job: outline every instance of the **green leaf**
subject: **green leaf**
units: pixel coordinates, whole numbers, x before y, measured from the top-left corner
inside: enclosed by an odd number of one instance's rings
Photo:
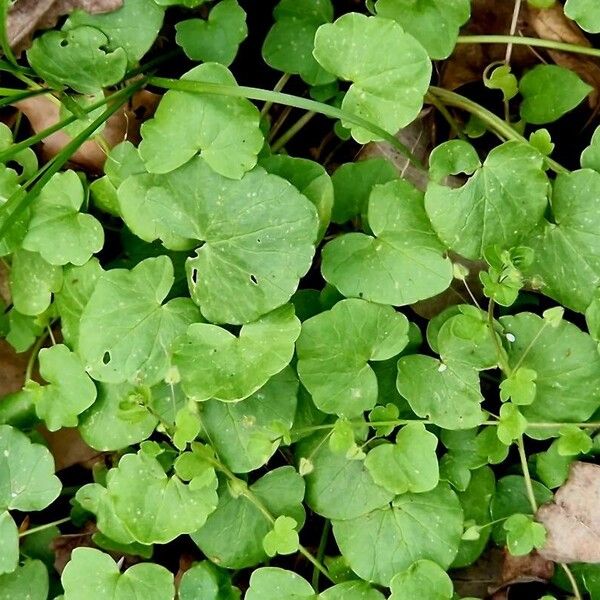
[[[396,312],[389,306],[378,305],[357,299],[339,301],[330,311],[326,311],[304,322],[297,344],[298,364],[297,368],[300,380],[310,393],[316,406],[323,412],[350,417],[372,408],[377,400],[377,379],[368,362],[386,360],[398,354],[408,343],[408,322],[405,316]]]
[[[165,376],[169,363],[170,349],[174,339],[185,331],[187,325],[198,318],[197,310],[189,299],[177,298],[162,304],[174,281],[172,261],[166,256],[145,259],[131,270],[117,269],[105,272],[99,278],[81,317],[79,341],[79,350],[88,372],[94,379],[108,383],[137,382],[151,385],[158,382]]]
[[[293,423],[297,404],[298,382],[292,368],[286,367],[283,371],[273,376],[263,387],[241,402],[227,403],[216,400],[208,400],[199,407],[203,433],[217,452],[223,463],[234,473],[242,473],[254,470],[266,464],[282,442],[282,434],[290,431]]]
[[[31,394],[35,402],[37,415],[44,420],[47,428],[51,431],[55,431],[63,427],[76,427],[78,423],[78,416],[93,404],[96,398],[96,387],[86,373],[79,357],[62,344],[39,350],[39,368],[42,378],[49,384],[41,386],[33,381],[28,382],[25,388],[26,393]]]
[[[469,175],[473,174],[481,165],[477,152],[471,144],[462,140],[450,140],[434,148],[429,156],[430,174],[433,181],[440,182],[448,175],[456,175],[461,173],[465,173]]]
[[[434,296],[448,288],[452,280],[452,264],[445,254],[445,249],[433,231],[423,208],[423,195],[406,181],[398,180],[374,188],[369,200],[368,217],[370,226],[376,237],[360,233],[351,233],[340,236],[326,245],[322,254],[322,276],[345,295],[362,298],[383,304],[404,305]]]
[[[94,404],[80,416],[79,430],[85,442],[93,448],[100,451],[113,451],[122,449],[146,439],[152,434],[158,422],[157,418],[150,413],[144,405],[147,400],[145,390],[129,384],[98,384],[98,397]]]
[[[376,483],[396,494],[403,494],[407,492],[420,493],[429,491],[435,488],[439,481],[439,468],[436,454],[437,436],[427,431],[422,423],[411,423],[400,429],[396,437],[395,444],[382,444],[369,451],[365,460],[365,465]]]
[[[557,450],[559,455],[564,456],[572,456],[589,453],[593,446],[593,441],[587,432],[574,425],[563,425],[559,431],[560,436],[557,443]]]
[[[18,353],[24,352],[30,348],[48,324],[44,314],[35,317],[22,314],[13,307],[8,313],[9,330],[5,339]]]
[[[55,294],[55,302],[61,321],[61,332],[66,343],[72,348],[77,349],[79,345],[79,332],[81,317],[98,280],[104,271],[97,259],[93,258],[84,265],[80,267],[71,266],[66,268],[64,272],[63,284],[59,292]]]
[[[495,492],[495,479],[493,471],[487,465],[474,471],[468,486],[463,492],[459,492],[458,496],[464,513],[465,522],[472,521],[475,525],[478,535],[476,540],[461,540],[457,555],[452,564],[452,568],[459,568],[468,566],[475,562],[484,551],[491,533],[491,527],[479,528],[486,525],[491,521],[490,512],[490,504]]]
[[[75,121],[63,127],[62,130],[70,136],[74,137],[80,134],[96,120],[105,111],[105,106],[100,106],[84,114],[83,116],[79,116]],[[105,99],[104,91],[100,91],[92,95],[71,96],[72,105],[80,107],[79,114],[81,113],[81,109],[85,109]],[[59,115],[60,121],[75,116],[64,104],[60,104]],[[98,129],[93,134],[89,136],[91,138],[101,134],[104,130],[106,123],[102,123]]]
[[[507,350],[510,367],[514,369],[517,364],[524,368],[537,372],[535,400],[530,405],[521,407],[521,412],[528,421],[554,422],[576,422],[587,421],[600,406],[600,358],[598,354],[596,344],[589,335],[579,330],[575,325],[563,320],[556,329],[541,318],[531,313],[523,313],[513,316],[502,317],[500,321],[506,332],[515,339],[507,343]]]
[[[16,524],[8,511],[4,511],[0,513],[0,584],[2,581],[2,574],[7,573],[12,573],[17,569],[19,561],[19,531]],[[0,598],[2,593],[0,587]]]
[[[343,223],[366,213],[370,194],[377,184],[383,184],[398,179],[398,172],[395,166],[388,160],[384,158],[374,158],[343,164],[332,174],[335,198],[332,214],[332,221],[339,224]]]
[[[531,133],[529,137],[529,143],[537,149],[542,155],[546,156],[550,156],[555,149],[555,145],[552,141],[551,136],[547,129],[543,128],[544,129],[539,129]]]
[[[66,85],[83,94],[94,94],[103,88],[118,83],[123,77],[127,67],[127,54],[123,48],[116,48],[112,51],[105,51],[108,40],[107,36],[98,29],[88,26],[80,26],[65,32],[57,31],[50,31],[35,39],[31,47],[26,54],[30,65],[48,84],[59,89]]]
[[[585,169],[590,169],[600,172],[600,126],[595,129],[589,146],[585,148],[581,155],[581,167]]]
[[[506,64],[501,64],[495,67],[488,79],[486,75],[489,68],[484,71],[484,83],[487,88],[492,89],[497,89],[502,91],[504,101],[507,102],[513,98],[518,94],[518,81],[516,77],[512,72],[510,65]]]
[[[300,321],[295,317],[292,304],[287,304],[252,323],[242,326],[238,337],[225,329],[212,324],[198,323],[191,324],[186,333],[177,340],[173,350],[173,364],[178,368],[185,393],[192,399],[200,402],[213,398],[226,402],[238,401],[248,397],[264,385],[269,378],[283,370],[291,361],[294,351],[294,344],[300,333]]]
[[[512,400],[513,404],[522,406],[531,405],[535,399],[536,393],[536,386],[537,372],[531,369],[519,367],[500,383],[500,396],[502,401]]]
[[[217,567],[205,559],[203,562],[196,563],[188,570],[183,575],[180,582],[178,591],[180,600],[240,600],[240,590],[236,587],[232,586],[230,577],[227,572]]]
[[[27,234],[23,241],[23,248],[32,252],[38,252],[44,260],[53,265],[64,265],[68,263],[82,265],[88,261],[92,255],[100,251],[104,243],[104,235],[101,224],[91,215],[78,212],[84,201],[84,190],[81,180],[74,171],[67,171],[53,176],[43,189],[33,205],[32,216]]]
[[[174,577],[167,569],[157,564],[145,563],[136,564],[121,574],[120,568],[109,555],[92,548],[75,548],[63,572],[61,579],[65,591],[64,600],[77,600],[83,597],[99,600],[132,600],[136,598],[144,598],[148,600],[172,600],[175,594]]]
[[[440,484],[434,491],[416,495],[408,493],[397,497],[391,506],[376,510],[355,519],[333,522],[333,532],[339,548],[354,572],[364,580],[388,586],[396,573],[409,567],[415,560],[428,559],[435,561],[443,568],[448,568],[456,555],[463,529],[463,516],[458,499],[446,484]]]
[[[146,174],[130,177],[119,187],[119,201],[124,221],[136,235],[149,242],[159,238],[168,249],[181,250],[200,246],[196,256],[187,261],[188,280],[192,297],[208,320],[217,323],[247,324],[288,301],[311,264],[317,232],[317,214],[312,204],[289,183],[258,168],[244,176],[240,181],[227,179],[215,173],[204,160],[197,158],[177,170],[165,175]]]
[[[520,116],[529,123],[538,125],[553,122],[576,107],[589,95],[593,88],[583,81],[574,71],[555,65],[537,65],[522,78],[519,85],[519,90],[523,98],[520,109]]]
[[[554,440],[547,451],[535,454],[532,458],[534,459],[536,477],[546,486],[551,489],[558,488],[567,480],[571,463],[576,459],[576,455],[566,456],[562,456],[558,451],[558,446],[559,440]]]
[[[458,36],[460,27],[470,18],[470,0],[377,0],[375,7],[378,15],[395,20],[420,42],[425,48],[432,59],[443,59],[448,57],[454,49]]]
[[[266,63],[274,69],[287,73],[300,75],[309,85],[321,85],[334,81],[335,77],[322,68],[313,56],[315,35],[320,25],[333,21],[333,9],[331,0],[281,0],[277,5],[273,13],[275,22],[267,34],[262,49],[262,55]]]
[[[194,441],[200,432],[201,426],[201,422],[194,404],[192,409],[188,404],[180,409],[177,413],[175,419],[175,429],[172,438],[174,446],[181,451],[186,450],[187,444]]]
[[[406,398],[412,409],[418,416],[431,419],[432,422],[446,429],[468,429],[476,426],[485,420],[480,404],[483,400],[480,389],[478,372],[473,368],[461,363],[444,363],[434,358],[422,355],[410,355],[400,358],[398,365],[398,374],[397,385],[399,393]]]
[[[168,477],[157,459],[141,450],[136,454],[127,454],[122,457],[117,467],[109,471],[106,480],[106,488],[97,483],[84,486],[77,492],[77,500],[88,510],[96,514],[98,529],[114,541],[125,543],[136,541],[142,544],[167,543],[183,533],[190,533],[200,528],[217,505],[217,481],[215,473],[203,479],[204,487],[186,485],[176,476]]]
[[[145,55],[154,42],[163,24],[164,11],[153,2],[145,0],[124,0],[122,8],[105,14],[90,14],[82,10],[76,10],[70,16],[66,24],[65,29],[75,28],[81,26],[91,26],[103,32],[108,40],[106,47],[110,50],[124,49],[130,64],[134,64]]]
[[[62,267],[50,265],[39,254],[23,250],[18,250],[13,254],[9,281],[14,308],[24,315],[33,316],[43,313],[50,305],[53,292],[59,291],[63,282]]]
[[[512,403],[506,403],[500,407],[499,415],[500,419],[497,428],[497,433],[498,437],[502,443],[509,445],[515,440],[525,433],[527,426],[527,419],[521,413],[516,405]]]
[[[264,140],[259,125],[259,113],[255,106],[246,99],[206,93],[202,94],[171,90],[164,94],[153,119],[145,122],[141,129],[142,140],[139,146],[140,154],[150,173],[167,173],[186,163],[199,152],[206,162],[219,174],[238,180],[257,163],[257,155],[263,145]],[[180,79],[187,81],[194,81],[215,84],[236,85],[235,79],[227,68],[217,63],[204,63],[185,73]]]
[[[419,600],[450,600],[454,597],[452,581],[446,572],[437,564],[430,560],[422,559],[415,562],[406,570],[400,572],[393,577],[390,584],[391,592],[390,600],[404,600],[410,598],[419,598]]]
[[[191,60],[206,62],[215,62],[228,66],[233,62],[238,51],[239,46],[248,34],[246,23],[246,14],[236,0],[221,0],[211,11],[207,20],[193,19],[182,21],[176,24],[176,42]]]
[[[59,495],[61,488],[60,480],[54,475],[54,463],[53,458],[47,448],[39,444],[32,443],[27,436],[11,426],[5,425],[0,425],[0,510],[12,509],[24,512],[41,510],[53,502]]]
[[[334,190],[331,179],[323,166],[316,162],[307,159],[291,157],[283,154],[270,156],[260,161],[260,165],[268,172],[283,178],[288,181],[316,207],[319,219],[319,229],[317,239],[321,240],[330,222],[334,198]]]
[[[21,216],[17,218],[0,241],[0,256],[5,256],[14,252],[19,248],[27,230],[29,219],[29,210],[25,209]],[[5,205],[10,198],[22,190],[19,184],[19,178],[16,172],[12,169],[0,163],[0,205],[3,211],[12,212],[12,209],[8,210]]]
[[[384,600],[383,595],[364,581],[356,580],[341,583],[333,586],[317,596],[317,600]]]
[[[567,0],[564,9],[565,15],[571,19],[576,21],[579,26],[585,31],[591,33],[600,33],[600,8],[594,0]]]
[[[306,502],[311,509],[325,518],[344,520],[357,518],[376,509],[383,507],[393,499],[394,493],[376,484],[363,461],[350,459],[343,454],[335,453],[326,442],[322,435],[315,435],[301,442],[296,448],[296,455],[298,462],[310,460],[313,469],[305,474],[306,488]]]
[[[423,105],[423,97],[429,85],[431,74],[431,62],[422,46],[394,21],[355,13],[347,13],[331,24],[322,25],[316,32],[314,54],[316,59],[326,71],[352,83],[342,102],[342,109],[368,120],[392,134],[413,121],[418,115]],[[357,142],[364,143],[381,139],[370,131],[349,122],[341,121],[344,126],[351,129],[352,135]]]
[[[299,541],[299,537],[296,528],[298,524],[293,518],[285,516],[278,516],[273,525],[273,529],[267,533],[263,540],[263,548],[269,557],[275,557],[277,554],[284,555],[292,554],[298,551]]]
[[[522,514],[513,514],[503,523],[503,527],[507,533],[507,546],[510,553],[514,556],[520,556],[528,554],[535,548],[541,548],[545,544],[546,538],[546,530],[542,524],[534,522],[530,516]]]
[[[9,600],[24,599],[31,600],[47,600],[49,591],[49,582],[48,571],[42,562],[38,560],[29,560],[10,574],[0,575],[0,600]]]
[[[555,299],[566,307],[581,312],[589,305],[600,282],[600,245],[595,237],[600,220],[597,216],[600,205],[600,173],[586,169],[558,175],[554,184],[552,200],[553,222],[543,221],[543,226],[526,242],[534,251],[534,263],[527,271],[528,276],[541,280],[543,293]]]
[[[205,525],[191,536],[193,540],[210,560],[226,568],[237,569],[249,567],[264,561],[268,557],[262,545],[263,538],[272,529],[272,521],[247,497],[248,493],[260,501],[274,518],[283,515],[289,516],[302,526],[304,519],[304,510],[302,506],[302,500],[304,496],[304,481],[292,467],[287,466],[271,470],[248,488],[234,491],[225,481],[219,487],[219,503],[215,512],[210,515]]]
[[[542,219],[547,206],[548,181],[543,169],[543,156],[528,145],[510,140],[490,152],[482,167],[459,189],[453,189],[434,183],[429,183],[425,196],[425,208],[435,231],[446,245],[463,256],[473,259],[480,258],[488,246],[497,245],[508,248],[518,245],[524,238]]]

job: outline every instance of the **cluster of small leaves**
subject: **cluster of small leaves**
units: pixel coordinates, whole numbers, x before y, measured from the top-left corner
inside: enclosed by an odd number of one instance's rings
[[[519,557],[544,547],[546,532],[533,513],[567,479],[570,462],[599,448],[592,424],[600,408],[600,129],[581,157],[581,169],[552,176],[548,156],[553,146],[545,129],[501,142],[483,157],[467,139],[443,142],[430,154],[427,185],[421,190],[384,158],[340,165],[331,176],[318,162],[271,152],[267,132],[272,124],[229,70],[248,34],[246,14],[237,0],[126,0],[118,11],[96,16],[77,10],[59,28],[38,35],[26,55],[29,73],[63,102],[73,137],[90,125],[115,85],[129,82],[161,31],[166,9],[177,15],[175,42],[194,65],[163,94],[155,114],[142,125],[139,145],[124,141],[109,151],[102,176],[92,181],[71,169],[53,174],[38,195],[28,195],[28,180],[39,171],[35,153],[14,145],[9,127],[0,128],[0,152],[12,159],[0,165],[0,226],[9,214],[12,222],[0,241],[11,299],[0,318],[0,331],[17,352],[32,352],[24,387],[0,401],[0,598],[123,600],[172,600],[177,592],[173,573],[153,559],[156,548],[187,535],[197,547],[197,562],[176,582],[179,600],[237,600],[283,600],[451,600],[457,597],[448,571],[473,564],[492,543]],[[338,127],[362,145],[392,135],[418,118],[432,79],[432,61],[449,57],[470,14],[470,0],[378,0],[339,17],[331,0],[280,0],[261,50],[266,65],[288,76],[297,75],[326,113],[340,115]],[[36,429],[77,428],[88,446],[106,454],[111,469],[98,469],[71,497],[73,524],[94,523],[93,548],[75,548],[59,582],[41,547],[60,532],[55,526],[27,531],[22,514],[46,509],[62,493],[51,455]],[[522,127],[551,123],[579,105],[592,90],[572,70],[540,64],[518,78],[504,63],[483,73],[483,83],[517,104]],[[567,0],[564,12],[588,32],[600,32],[600,8],[590,0]],[[425,323],[410,308],[452,288],[468,300],[448,307]],[[537,440],[539,453],[508,466],[499,480],[491,467],[524,450],[524,438]],[[121,233],[118,254],[105,247],[115,228]],[[323,527],[321,549],[303,546]],[[116,556],[137,557],[128,569]],[[21,197],[31,200],[12,213]]]

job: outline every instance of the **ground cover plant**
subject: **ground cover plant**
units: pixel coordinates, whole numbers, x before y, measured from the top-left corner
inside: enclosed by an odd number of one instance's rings
[[[0,599],[127,600],[403,600],[600,598],[600,465],[600,149],[598,113],[600,3],[592,0],[279,0],[90,0],[39,3],[1,0],[0,118]]]

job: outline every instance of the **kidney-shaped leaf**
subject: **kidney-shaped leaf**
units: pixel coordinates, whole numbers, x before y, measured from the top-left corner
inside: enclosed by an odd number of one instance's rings
[[[316,33],[314,55],[317,61],[329,72],[353,83],[343,99],[342,108],[374,123],[392,134],[413,121],[418,115],[423,105],[423,97],[429,85],[432,69],[430,60],[424,48],[398,24],[392,20],[366,16],[358,13],[347,13],[331,24],[322,25]],[[344,126],[351,129],[354,139],[360,143],[378,140],[378,136],[366,129],[349,122],[343,122]]]
[[[196,93],[171,89],[163,97],[153,118],[142,125],[142,139],[139,150],[148,170],[153,173],[167,173],[182,165],[199,153],[215,171],[227,177],[238,179],[255,165],[264,141],[259,125],[259,113],[255,106],[246,99],[206,93]],[[182,76],[182,81],[194,81],[231,86],[236,84],[234,77],[226,67],[217,63],[203,63]]]
[[[188,325],[199,317],[197,309],[189,299],[178,298],[162,304],[174,281],[173,267],[170,259],[166,256],[145,259],[131,270],[119,269],[108,271],[101,275],[83,312],[80,325],[80,353],[91,376],[96,380],[111,383],[121,383],[129,380],[142,382],[151,385],[161,380],[167,371],[170,347],[175,337],[183,333]]]
[[[314,206],[288,182],[257,168],[238,181],[224,178],[213,171],[206,162],[199,158],[166,175],[143,174],[131,177],[119,187],[119,202],[124,220],[132,231],[147,242],[160,239],[166,247],[175,250],[190,249],[204,243],[187,265],[191,295],[207,319],[216,323],[247,323],[287,302],[311,264],[319,219]]]
[[[425,196],[425,207],[434,229],[444,243],[453,250],[468,258],[475,259],[480,258],[487,247],[497,245],[507,248],[517,245],[542,219],[547,205],[548,181],[543,169],[543,156],[530,146],[511,140],[492,150],[481,168],[460,189],[454,189],[435,183],[430,183]]]
[[[408,343],[408,322],[405,316],[392,308],[357,299],[342,300],[331,309],[305,321],[297,344],[298,360],[298,373],[301,381],[311,394],[316,406],[324,412],[346,416],[355,416],[375,405],[378,391],[377,378],[369,362],[389,359],[399,353]]]
[[[368,220],[375,237],[360,233],[351,233],[340,236],[326,245],[323,251],[322,273],[324,278],[346,296],[358,297],[384,304],[404,305],[432,297],[448,288],[452,280],[452,266],[450,260],[444,256],[444,246],[433,231],[423,207],[423,194],[405,181],[399,180],[375,187],[370,197],[368,207]]]
[[[435,562],[426,559],[422,559],[415,562],[407,569],[394,576],[390,585],[392,593],[389,600],[403,600],[417,597],[421,600],[450,600],[454,597],[453,590],[453,584],[447,573]]]

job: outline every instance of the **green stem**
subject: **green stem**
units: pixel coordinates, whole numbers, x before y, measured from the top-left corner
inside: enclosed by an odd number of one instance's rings
[[[276,83],[273,89],[274,92],[281,92],[289,80],[291,75],[285,72],[281,77]],[[273,104],[274,103],[270,101],[266,101],[260,113],[261,118],[266,116],[270,110]]]
[[[426,101],[436,108],[441,115],[442,115],[449,125],[450,127],[461,140],[467,141],[467,138],[464,134],[458,123],[451,114],[443,103],[433,94],[427,93],[425,97]]]
[[[273,143],[271,148],[272,152],[277,152],[283,148],[310,120],[317,114],[313,111],[308,111],[302,116],[285,132]]]
[[[582,600],[582,596],[580,591],[576,580],[572,572],[567,564],[561,562],[560,566],[564,571],[571,585],[573,594],[576,600]]]
[[[157,87],[165,89],[171,89],[193,93],[202,93],[245,98],[253,100],[276,103],[304,110],[311,111],[336,119],[342,120],[368,130],[376,136],[387,142],[412,162],[414,166],[423,171],[427,171],[419,159],[403,144],[393,135],[373,123],[354,114],[327,104],[301,97],[283,93],[251,87],[223,84],[218,84],[187,80],[180,80],[157,77],[150,77],[148,82]]]
[[[527,139],[521,135],[502,119],[477,103],[457,93],[434,86],[430,86],[429,91],[447,106],[453,106],[464,110],[478,117],[481,121],[487,125],[489,129],[505,140],[513,140],[530,145]],[[558,173],[568,173],[567,169],[551,158],[545,157],[545,161],[549,168]]]
[[[32,377],[33,369],[39,353],[43,345],[49,336],[48,331],[45,331],[44,334],[39,337],[32,348],[31,351],[26,368],[25,375],[25,382],[31,381]]]
[[[487,326],[491,336],[493,343],[495,347],[499,365],[501,369],[508,378],[512,372],[506,356],[506,353],[500,342],[500,340],[495,330],[494,317],[494,311],[495,303],[493,299],[490,299],[488,304],[487,319]]]
[[[572,53],[587,55],[596,57],[600,57],[600,49],[599,49],[551,40],[531,37],[504,35],[470,35],[466,36],[459,36],[456,44],[505,44],[522,45]]]
[[[317,552],[317,556],[316,558],[319,563],[322,563],[325,552],[330,531],[331,527],[331,522],[326,518],[323,528]],[[319,585],[320,573],[319,569],[315,566],[312,577],[312,585],[315,591],[319,592]]]
[[[532,510],[532,514],[535,515],[538,509],[537,503],[534,492],[530,473],[527,461],[527,458],[524,446],[523,436],[521,435],[517,440],[517,445],[521,467],[522,468],[527,496]]]
[[[6,58],[13,66],[18,67],[18,65],[10,44],[8,37],[8,16],[10,4],[10,0],[0,0],[0,17],[1,21],[0,26],[0,45]]]
[[[29,529],[19,534],[19,538],[21,538],[50,528],[56,526],[66,523],[71,521],[71,517],[66,517],[43,525],[42,525]]]

